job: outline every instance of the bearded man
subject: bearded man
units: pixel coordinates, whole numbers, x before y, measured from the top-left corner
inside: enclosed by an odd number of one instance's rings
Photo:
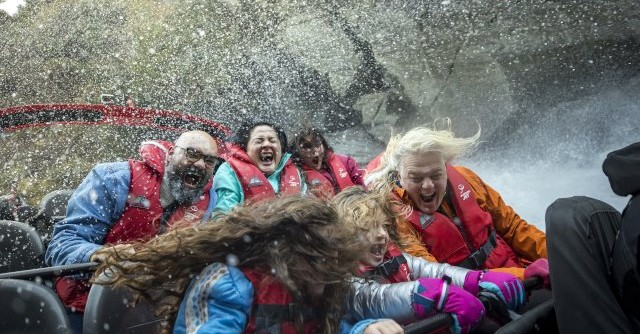
[[[144,142],[140,149],[141,160],[99,164],[93,168],[70,198],[65,219],[56,224],[51,241],[45,256],[46,263],[53,266],[103,260],[95,251],[109,247],[116,251],[132,252],[130,242],[148,240],[172,227],[191,225],[208,219],[215,205],[215,193],[210,191],[214,171],[221,161],[218,157],[218,149],[215,139],[204,131],[191,131],[181,134],[174,144],[160,141]],[[87,279],[63,277],[56,280],[56,290],[63,303],[67,307],[74,332],[82,332],[82,318],[90,286]]]

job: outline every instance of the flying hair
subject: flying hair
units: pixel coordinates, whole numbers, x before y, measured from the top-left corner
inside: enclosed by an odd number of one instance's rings
[[[295,304],[312,306],[319,311],[316,318],[322,323],[324,333],[337,333],[345,299],[350,290],[348,279],[355,270],[358,260],[366,245],[356,237],[354,231],[341,224],[337,212],[317,198],[286,197],[252,206],[240,206],[233,209],[228,215],[220,216],[217,220],[195,226],[174,229],[147,242],[134,244],[135,253],[109,253],[104,263],[99,266],[94,277],[106,272],[100,279],[93,279],[95,283],[130,287],[137,296],[149,300],[156,308],[156,313],[166,319],[164,331],[169,332],[174,321],[183,295],[191,279],[197,276],[207,265],[217,262],[233,266],[262,269],[271,274],[292,294]],[[323,295],[312,305],[307,287],[325,285]],[[295,311],[294,322],[300,330],[304,322],[302,312]]]
[[[422,126],[414,128],[401,135],[397,135],[391,138],[381,159],[380,166],[375,170],[365,176],[365,183],[374,187],[379,187],[395,180],[398,172],[401,160],[406,156],[416,154],[424,154],[436,152],[440,153],[447,163],[455,159],[470,153],[477,147],[481,132],[480,125],[476,134],[467,138],[459,138],[455,136],[451,129],[451,120],[448,118],[436,119],[432,128],[426,126]],[[437,130],[442,125],[445,129]]]
[[[352,186],[338,193],[329,203],[336,210],[342,221],[346,226],[355,229],[360,235],[364,235],[381,227],[387,230],[393,241],[397,241],[397,234],[395,230],[393,222],[398,216],[392,206],[397,204],[391,200],[391,187],[385,187],[368,191],[364,187],[358,186]]]

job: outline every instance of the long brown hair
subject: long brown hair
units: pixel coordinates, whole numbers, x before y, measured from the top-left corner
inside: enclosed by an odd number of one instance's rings
[[[322,322],[324,333],[337,332],[343,312],[343,304],[350,288],[348,279],[355,269],[357,261],[366,246],[355,234],[353,230],[340,223],[337,213],[329,206],[317,199],[294,197],[287,197],[254,206],[240,206],[215,221],[191,227],[177,229],[157,237],[144,244],[134,244],[135,253],[111,253],[98,268],[94,277],[106,272],[98,283],[129,287],[157,307],[156,312],[167,320],[165,331],[170,329],[189,281],[211,263],[218,262],[245,267],[267,268],[291,294],[296,304],[311,306],[311,298],[306,287],[324,285],[323,295],[313,301],[313,306]],[[303,316],[299,311],[294,319],[298,332],[302,332]]]

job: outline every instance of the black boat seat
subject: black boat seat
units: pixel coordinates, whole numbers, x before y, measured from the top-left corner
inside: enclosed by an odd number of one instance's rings
[[[0,273],[39,268],[44,266],[43,256],[45,251],[45,246],[40,236],[33,227],[25,223],[5,220],[0,220]]]
[[[2,299],[3,306],[0,318],[0,332],[7,334],[32,334],[49,333],[70,334],[72,333],[66,311],[56,294],[49,288],[37,283],[25,280],[9,279],[0,279],[0,295]]]
[[[35,217],[31,223],[42,236],[45,243],[48,244],[52,236],[53,230],[53,225],[57,222],[65,218],[68,201],[75,190],[69,189],[63,189],[50,192],[43,197],[39,205],[37,216]]]
[[[156,333],[160,332],[162,318],[154,315],[151,305],[144,300],[140,300],[134,307],[130,304],[133,299],[132,291],[124,287],[113,288],[107,285],[93,284],[90,291],[85,309],[83,324],[83,334],[90,334],[116,333],[139,334]]]
[[[554,308],[553,299],[548,299],[535,306],[521,315],[521,316],[506,324],[494,333],[496,334],[517,334],[558,333],[558,331]]]
[[[73,189],[63,189],[50,192],[43,197],[39,205],[40,212],[52,218],[54,222],[56,222],[63,219],[66,215],[67,204],[70,198],[74,191]]]

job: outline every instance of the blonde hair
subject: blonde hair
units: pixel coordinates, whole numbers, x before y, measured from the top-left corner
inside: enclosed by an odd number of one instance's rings
[[[369,173],[365,177],[365,183],[372,186],[374,188],[378,188],[393,181],[396,177],[398,172],[401,159],[406,156],[414,154],[426,154],[436,152],[441,154],[445,162],[449,162],[454,159],[465,155],[474,150],[477,146],[481,131],[480,127],[476,134],[467,138],[457,138],[451,130],[451,124],[450,119],[446,118],[441,120],[436,120],[433,128],[422,126],[411,129],[403,135],[398,135],[391,138],[381,159],[379,167]],[[447,130],[436,130],[439,121],[443,123],[447,126]]]
[[[381,227],[386,229],[393,241],[397,241],[394,222],[397,216],[393,207],[394,203],[391,198],[391,187],[383,187],[368,192],[364,187],[358,186],[354,186],[346,189],[337,194],[329,203],[338,214],[342,222],[346,227],[354,230],[362,236],[366,233],[376,230]]]

